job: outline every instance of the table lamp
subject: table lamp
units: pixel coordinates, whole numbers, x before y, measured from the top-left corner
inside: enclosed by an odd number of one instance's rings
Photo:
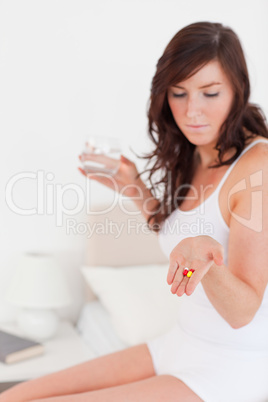
[[[6,294],[6,298],[10,303],[23,308],[18,317],[18,324],[20,328],[25,334],[37,340],[44,340],[52,337],[57,331],[59,319],[57,314],[53,309],[65,306],[71,303],[71,296],[64,276],[62,271],[52,256],[48,254],[29,253],[22,255],[18,262],[16,270]]]

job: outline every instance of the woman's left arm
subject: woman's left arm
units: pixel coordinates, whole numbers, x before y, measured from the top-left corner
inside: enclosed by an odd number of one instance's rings
[[[228,253],[228,266],[223,264],[223,247],[210,236],[198,236],[185,239],[174,248],[170,256],[170,266],[167,281],[172,284],[171,291],[179,296],[185,293],[190,296],[199,282],[202,282],[203,287],[210,301],[221,316],[234,328],[239,328],[247,324],[252,320],[262,301],[264,292],[268,281],[268,165],[267,150],[261,148],[251,155],[244,173],[244,179],[239,181],[232,190],[240,190],[236,196],[236,203],[231,213]],[[189,279],[183,276],[183,269],[177,269],[178,266],[192,268],[196,270]]]

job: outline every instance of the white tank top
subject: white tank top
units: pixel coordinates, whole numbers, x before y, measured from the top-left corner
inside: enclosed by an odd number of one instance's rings
[[[268,286],[266,289],[262,303],[259,309],[251,323],[239,329],[234,329],[223,319],[210,302],[200,282],[193,294],[189,296],[184,295],[180,298],[179,305],[178,323],[184,330],[192,335],[211,342],[224,344],[236,348],[258,350],[268,350]],[[158,237],[163,252],[169,257],[172,250],[180,241],[187,237],[191,237],[201,235],[209,235],[219,242],[224,248],[224,263],[228,268],[228,251],[229,229],[222,216],[219,205],[219,193],[226,179],[242,155],[259,142],[268,142],[264,137],[253,142],[246,147],[235,161],[231,164],[213,193],[197,207],[188,211],[183,211],[178,208],[167,218],[162,227]]]

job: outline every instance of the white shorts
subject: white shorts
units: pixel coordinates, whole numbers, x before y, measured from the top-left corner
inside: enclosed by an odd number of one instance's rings
[[[268,402],[268,352],[232,349],[225,345],[212,344],[187,334],[177,324],[171,331],[148,342],[147,345],[151,354],[155,371],[157,375],[168,374],[178,378],[182,381],[202,399],[206,402]]]

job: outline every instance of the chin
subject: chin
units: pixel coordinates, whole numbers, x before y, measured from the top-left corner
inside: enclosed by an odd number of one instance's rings
[[[190,136],[186,138],[188,139],[188,141],[194,145],[199,146],[205,146],[217,144],[216,143],[214,139],[207,140],[209,139],[201,138],[191,138]]]
[[[184,136],[188,139],[188,141],[194,145],[199,146],[216,145],[217,141],[218,141],[218,137],[201,134],[196,134],[194,135],[189,133]]]

